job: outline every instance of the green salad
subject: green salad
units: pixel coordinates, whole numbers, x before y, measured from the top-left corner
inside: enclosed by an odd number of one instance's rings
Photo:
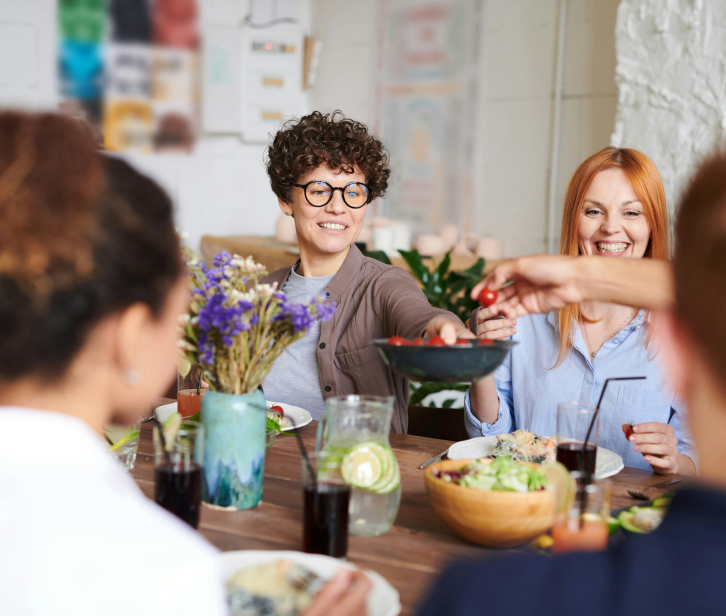
[[[483,490],[494,490],[524,492],[542,490],[546,489],[546,479],[541,470],[512,460],[509,456],[504,455],[495,459],[490,463],[480,460],[475,460],[460,470],[452,471],[440,471],[438,475],[440,479],[466,487]]]

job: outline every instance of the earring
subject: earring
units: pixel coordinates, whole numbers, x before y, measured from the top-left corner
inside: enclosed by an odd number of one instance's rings
[[[140,375],[138,371],[133,369],[128,369],[124,376],[125,380],[129,385],[133,385],[137,384],[140,380]]]

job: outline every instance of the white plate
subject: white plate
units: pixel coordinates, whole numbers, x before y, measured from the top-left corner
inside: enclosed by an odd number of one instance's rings
[[[309,412],[301,408],[283,403],[267,402],[268,410],[274,403],[282,407],[286,417],[290,418],[295,427],[299,427],[304,426],[312,422],[312,417]],[[163,423],[171,414],[177,412],[177,403],[176,402],[157,407],[154,412],[158,420]],[[293,428],[287,428],[284,430],[289,430]]]
[[[278,405],[283,409],[285,417],[290,419],[290,421],[294,424],[294,428],[298,428],[306,425],[312,422],[312,416],[307,410],[281,402],[267,402],[268,409],[273,405]],[[283,431],[291,430],[293,427],[285,428]]]
[[[496,436],[489,436],[487,437],[479,437],[456,443],[449,448],[448,457],[453,460],[486,457],[491,454],[495,447],[497,442]],[[595,479],[601,479],[612,476],[620,472],[625,467],[622,458],[616,453],[610,450],[598,446],[596,460]]]
[[[220,558],[220,567],[224,582],[234,575],[238,570],[279,559],[286,559],[304,566],[325,579],[330,579],[342,567],[355,569],[355,565],[327,556],[291,551],[268,551],[246,550],[221,553]],[[373,587],[367,601],[367,610],[368,616],[395,616],[400,613],[401,605],[398,591],[376,572],[365,569],[364,573],[372,583]]]

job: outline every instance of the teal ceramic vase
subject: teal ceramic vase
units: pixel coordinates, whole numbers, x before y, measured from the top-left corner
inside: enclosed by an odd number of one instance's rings
[[[266,408],[264,394],[258,390],[252,393],[239,395],[208,392],[202,398],[201,417],[205,430],[204,501],[210,505],[227,508],[248,509],[255,507],[262,499],[266,438]]]

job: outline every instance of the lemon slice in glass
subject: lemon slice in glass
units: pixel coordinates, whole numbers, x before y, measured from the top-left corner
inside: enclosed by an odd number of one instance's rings
[[[187,377],[191,370],[191,362],[181,357],[178,361],[178,369],[179,375],[183,378]]]
[[[566,513],[570,508],[574,500],[576,488],[575,480],[571,476],[567,468],[558,461],[553,463],[543,464],[540,468],[545,477],[547,489],[556,491],[557,496],[556,503],[556,509],[557,513]]]
[[[175,440],[182,423],[182,416],[178,413],[172,413],[165,421],[163,424],[163,432],[166,451],[171,451],[171,448]]]
[[[350,450],[343,460],[341,467],[341,472],[344,480],[353,487],[361,489],[367,489],[374,485],[380,480],[384,473],[384,459],[381,455],[382,447],[376,443],[361,443]]]

